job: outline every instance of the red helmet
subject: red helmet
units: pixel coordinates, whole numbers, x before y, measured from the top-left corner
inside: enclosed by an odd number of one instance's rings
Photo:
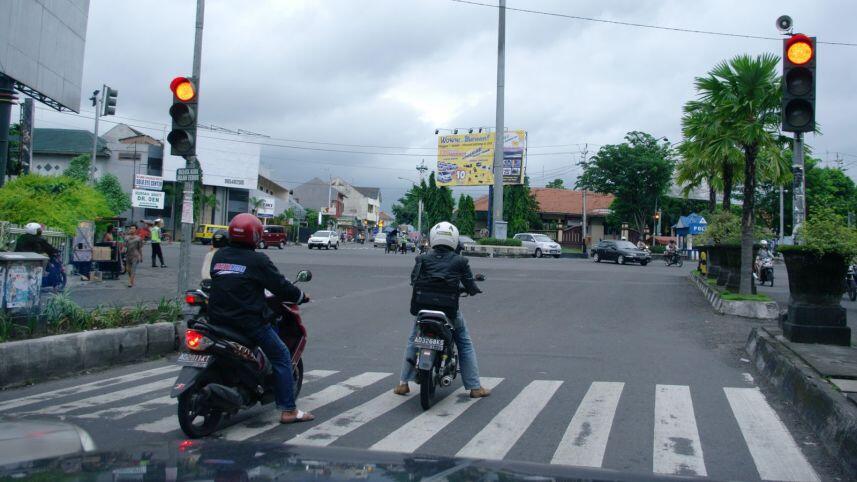
[[[248,213],[242,213],[235,216],[231,221],[228,228],[229,239],[231,244],[237,244],[249,247],[256,247],[262,239],[263,229],[263,225],[257,217]]]

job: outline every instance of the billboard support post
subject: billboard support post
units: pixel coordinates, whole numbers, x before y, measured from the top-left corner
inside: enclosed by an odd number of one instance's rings
[[[499,6],[497,76],[496,117],[495,141],[493,170],[494,174],[494,190],[492,216],[492,234],[497,238],[498,230],[498,222],[502,223],[504,218],[503,213],[503,183],[504,149],[505,132],[504,117],[505,39],[505,23],[506,1],[500,0]]]
[[[5,184],[8,160],[8,151],[9,141],[8,136],[11,119],[11,109],[12,105],[15,101],[14,80],[0,73],[0,188]]]

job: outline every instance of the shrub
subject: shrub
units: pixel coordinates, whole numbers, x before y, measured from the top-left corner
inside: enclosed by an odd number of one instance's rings
[[[656,254],[662,254],[665,252],[666,248],[665,246],[659,245],[655,245],[650,248],[651,253]]]
[[[713,215],[706,228],[705,232],[699,235],[697,239],[702,244],[734,246],[740,246],[741,242],[741,217],[731,212],[720,212]],[[772,231],[760,226],[755,226],[754,231],[754,240],[767,239],[772,237]]]
[[[476,242],[481,245],[502,246],[513,246],[520,247],[522,244],[519,239],[509,239],[487,238],[481,238]]]
[[[816,208],[814,215],[808,218],[803,227],[797,234],[797,240],[800,246],[778,246],[778,251],[797,250],[808,250],[819,256],[830,253],[841,254],[847,261],[857,256],[857,230],[847,226],[845,219],[829,208]]]

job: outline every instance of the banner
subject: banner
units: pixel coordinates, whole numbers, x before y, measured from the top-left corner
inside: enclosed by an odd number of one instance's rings
[[[163,185],[163,178],[158,176],[154,176],[139,174],[135,174],[135,182],[134,189],[143,189],[147,190],[158,191],[162,189]]]
[[[495,138],[494,133],[471,134],[462,134],[444,135],[438,137],[437,184],[441,186],[471,186],[490,185],[494,184],[493,168],[494,146]],[[504,142],[504,165],[503,172],[504,184],[523,184],[526,164],[526,130],[505,131]]]
[[[132,206],[135,207],[155,209],[163,209],[164,205],[164,192],[160,191],[154,191],[134,189],[131,196]]]
[[[257,217],[262,218],[271,218],[274,216],[275,204],[275,200],[272,198],[262,198],[262,205],[258,208],[257,213]]]

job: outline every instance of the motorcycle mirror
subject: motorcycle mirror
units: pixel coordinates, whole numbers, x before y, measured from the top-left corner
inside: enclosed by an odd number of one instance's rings
[[[297,277],[297,281],[300,282],[307,282],[311,281],[312,277],[312,275],[311,271],[307,270],[302,270],[298,272]]]
[[[486,278],[484,274],[480,273],[479,273],[475,275],[474,278],[477,281],[485,281]]]

